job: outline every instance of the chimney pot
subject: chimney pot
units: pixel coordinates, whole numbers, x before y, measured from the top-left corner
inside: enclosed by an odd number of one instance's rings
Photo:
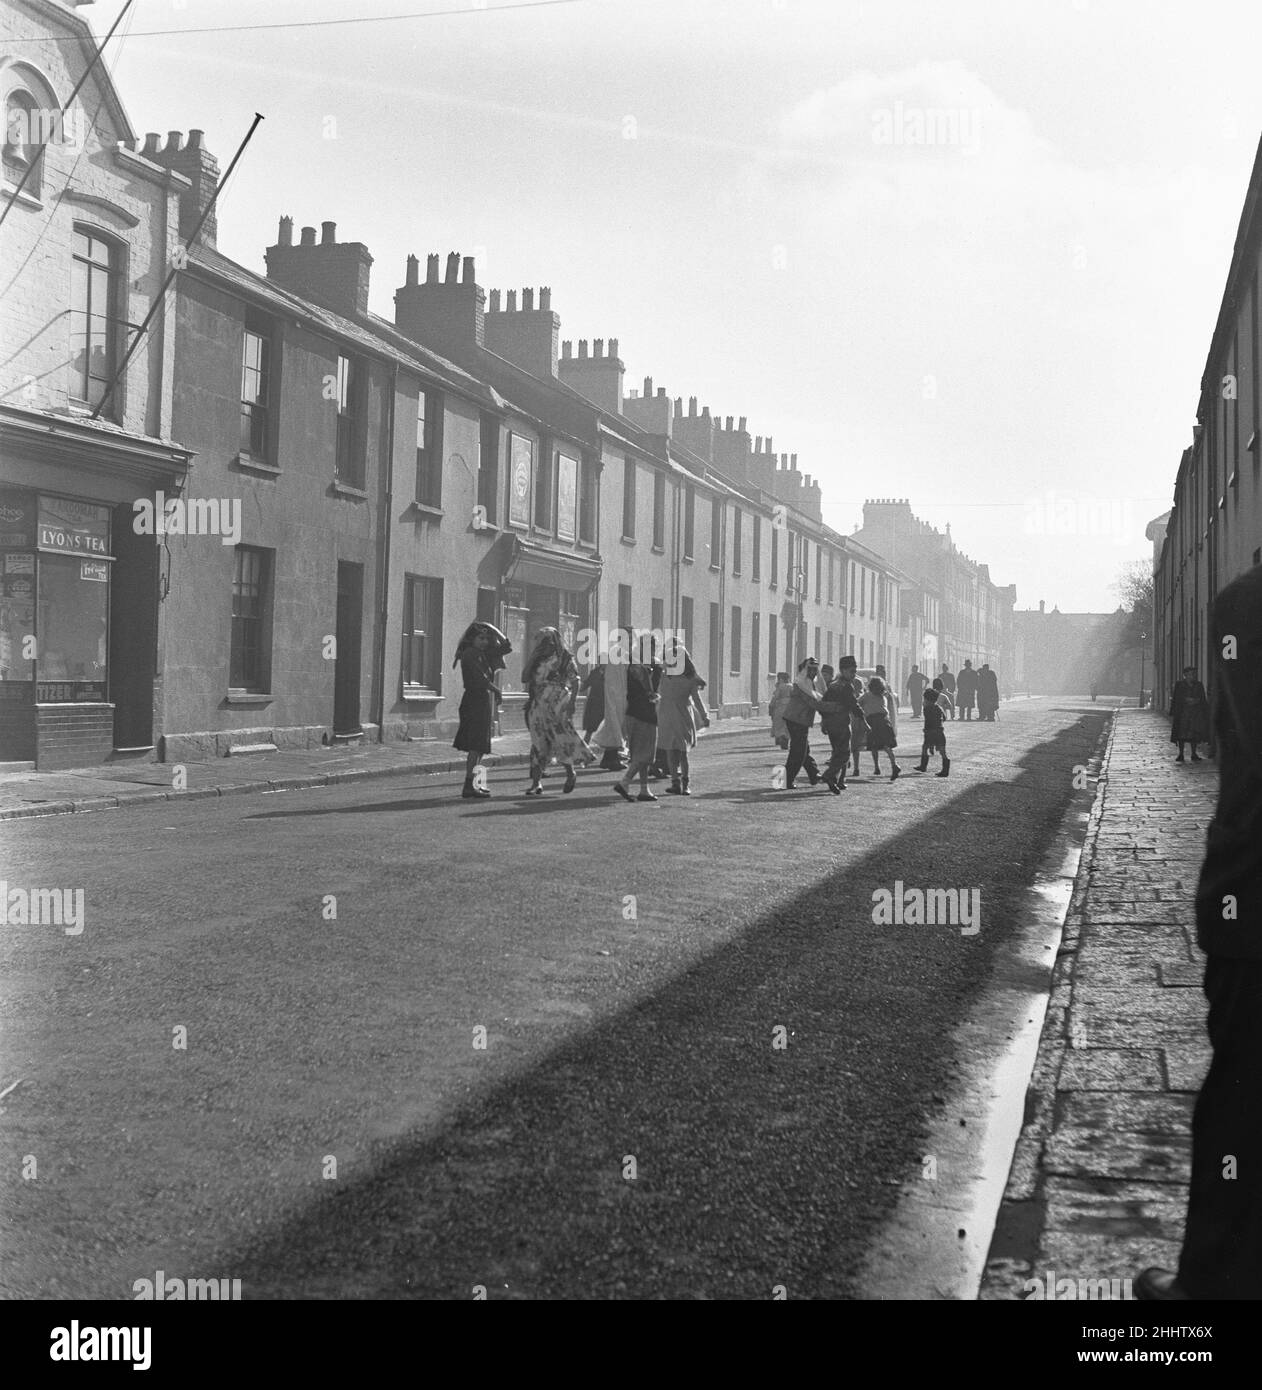
[[[471,285],[476,284],[475,267],[475,261],[473,256],[465,256],[463,262],[463,269],[462,276],[464,284]]]
[[[331,221],[326,221],[321,224],[322,230],[321,244],[326,245],[336,245],[336,224]]]
[[[792,469],[797,469],[797,463],[798,455],[794,453],[790,455]]]
[[[432,253],[427,255],[427,270],[426,283],[430,284],[438,283],[440,258],[437,253]]]
[[[408,287],[413,287],[417,285],[419,280],[419,261],[416,256],[411,254],[407,257],[406,264],[406,277],[405,282]]]
[[[689,398],[689,406],[688,413],[690,417],[695,417],[697,413],[697,399],[695,396]]]
[[[618,358],[618,354],[619,342],[617,338],[610,338],[608,346],[608,355],[612,358]]]
[[[657,397],[662,398],[666,397],[666,388],[662,387],[657,387]]]
[[[168,152],[180,152],[182,141],[182,132],[176,130],[168,132],[166,150]]]
[[[564,340],[561,345],[561,353],[562,359],[571,359],[572,355],[572,340]]]
[[[709,420],[710,416],[710,410],[708,406],[702,408],[702,418]]]
[[[604,356],[604,339],[593,339],[593,357],[600,358]]]
[[[579,359],[586,359],[588,356],[588,340],[582,339],[578,341],[578,355]]]
[[[500,312],[501,306],[501,291],[497,289],[490,290],[489,312],[494,313]]]
[[[278,232],[278,245],[284,247],[292,247],[293,237],[293,219],[289,216],[280,216]]]
[[[447,257],[445,272],[445,283],[453,285],[458,282],[460,259],[460,254],[456,252],[450,252]]]
[[[648,397],[653,396],[653,382],[651,377],[645,376],[643,383],[643,396]]]
[[[159,133],[155,132],[146,133],[143,151],[144,154],[156,154],[159,150],[161,137]]]
[[[739,417],[738,427],[739,431],[744,432],[747,430],[747,417]]]
[[[506,312],[517,312],[517,292],[515,289],[506,291]]]
[[[733,432],[733,417],[727,416],[725,422],[725,428],[727,432]]]
[[[303,227],[301,231],[301,237],[300,244],[303,246],[314,246],[316,243],[316,231],[314,227]]]
[[[521,298],[521,307],[523,312],[528,311],[533,311],[534,307],[534,292],[533,288],[528,287],[522,289]]]
[[[199,129],[191,129],[188,133],[187,148],[191,150],[199,150],[203,148],[204,131]]]
[[[539,299],[538,306],[541,311],[551,311],[551,292],[550,287],[541,287],[539,291]]]
[[[757,436],[755,442],[755,446],[754,453],[762,453],[762,436]]]
[[[773,453],[772,436],[766,436],[766,448],[769,453]]]

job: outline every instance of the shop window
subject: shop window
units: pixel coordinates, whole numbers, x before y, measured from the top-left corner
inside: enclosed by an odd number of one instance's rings
[[[404,588],[402,650],[401,669],[405,695],[425,693],[440,694],[442,677],[442,652],[443,580],[410,575],[405,575]]]
[[[270,436],[271,368],[271,344],[268,326],[265,321],[251,317],[247,319],[243,337],[242,361],[240,453],[251,459],[263,462],[273,462]]]
[[[71,395],[77,401],[94,408],[103,401],[116,367],[119,258],[118,248],[113,243],[86,229],[76,227],[74,235],[70,324],[71,342]],[[104,414],[116,421],[118,414],[116,392]]]
[[[236,549],[232,596],[232,618],[230,668],[230,685],[234,690],[265,694],[269,688],[270,623],[273,551],[239,545]]]
[[[416,430],[416,502],[422,505],[440,508],[442,503],[442,404],[440,395],[421,389],[418,394]]]

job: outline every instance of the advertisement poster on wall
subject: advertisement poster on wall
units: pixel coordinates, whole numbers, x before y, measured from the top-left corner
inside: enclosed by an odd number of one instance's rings
[[[531,487],[533,464],[533,444],[530,439],[510,433],[510,458],[509,525],[524,527],[529,526]]]
[[[578,460],[558,452],[558,504],[556,534],[558,539],[572,542],[575,538],[576,527],[578,474]]]

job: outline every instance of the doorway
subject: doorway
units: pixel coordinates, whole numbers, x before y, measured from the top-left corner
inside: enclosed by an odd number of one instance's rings
[[[360,719],[360,690],[362,622],[363,564],[338,561],[336,621],[336,654],[335,658],[333,731],[336,738],[363,734]]]

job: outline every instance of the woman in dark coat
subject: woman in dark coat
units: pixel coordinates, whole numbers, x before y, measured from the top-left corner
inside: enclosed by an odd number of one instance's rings
[[[1178,745],[1177,762],[1184,762],[1184,743],[1192,743],[1192,762],[1201,760],[1196,750],[1198,743],[1207,742],[1209,737],[1208,701],[1204,685],[1197,679],[1195,666],[1184,667],[1183,677],[1173,687],[1171,703],[1172,728],[1169,740]]]
[[[586,695],[582,724],[583,732],[589,742],[604,718],[605,706],[605,666],[598,664],[592,667],[582,681],[579,692]]]
[[[482,799],[490,796],[489,790],[474,786],[474,770],[484,755],[490,752],[496,709],[502,698],[494,679],[495,675],[505,665],[503,657],[513,649],[504,634],[489,623],[475,622],[466,630],[457,647],[452,666],[460,664],[464,689],[459,711],[460,722],[453,746],[467,754],[466,776],[462,792],[463,799]]]

